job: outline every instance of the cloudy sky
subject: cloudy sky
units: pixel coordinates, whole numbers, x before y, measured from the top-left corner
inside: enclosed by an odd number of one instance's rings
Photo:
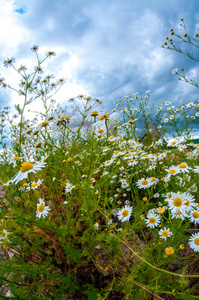
[[[56,56],[51,58],[45,66],[46,73],[66,78],[67,82],[61,91],[56,96],[57,101],[66,103],[68,98],[81,94],[89,95],[98,98],[103,101],[103,108],[108,112],[113,109],[115,100],[121,99],[128,94],[136,93],[143,94],[146,90],[150,90],[152,102],[160,103],[165,100],[176,104],[184,99],[187,103],[198,98],[198,89],[187,84],[179,81],[177,76],[171,73],[174,68],[184,68],[187,74],[197,80],[199,72],[198,64],[191,61],[184,56],[161,47],[172,26],[176,31],[181,32],[180,19],[184,18],[187,28],[191,35],[194,35],[199,27],[199,9],[198,0],[158,0],[50,0],[0,0],[0,74],[11,84],[19,79],[13,70],[4,68],[3,63],[5,59],[15,57],[17,67],[24,63],[30,70],[36,61],[33,53],[29,49],[34,45],[39,45],[39,54],[42,58],[46,51],[51,50],[56,51]],[[7,89],[0,89],[0,106],[11,105],[20,101],[14,93]]]

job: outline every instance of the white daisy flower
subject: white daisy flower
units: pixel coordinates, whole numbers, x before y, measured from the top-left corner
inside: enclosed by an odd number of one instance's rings
[[[4,228],[0,235],[0,239],[5,239],[7,237],[8,233]]]
[[[40,197],[39,202],[37,205],[36,217],[41,218],[42,215],[44,217],[44,219],[49,212],[50,210],[51,209],[47,206],[45,206],[45,203],[43,199],[41,198]]]
[[[133,207],[128,206],[130,205],[125,205],[125,207],[120,210],[119,211],[117,215],[119,220],[122,222],[126,221],[130,219],[132,213]]]
[[[156,213],[161,214],[165,213],[167,209],[167,207],[160,207],[156,209]]]
[[[197,203],[195,203],[195,199],[191,194],[187,193],[183,193],[183,197],[184,197],[183,203],[187,206],[186,208],[186,212],[191,211],[195,206],[196,208]]]
[[[104,162],[104,165],[105,167],[111,165],[113,163],[114,159],[110,159],[112,160],[108,160]]]
[[[158,183],[159,179],[154,177],[150,177],[151,181],[152,179],[152,184],[154,185]]]
[[[139,162],[131,158],[128,162],[128,166],[133,166],[137,164]]]
[[[197,252],[199,252],[199,232],[196,233],[191,235],[191,236],[189,240],[189,244],[190,248]]]
[[[39,179],[36,183],[34,180],[31,184],[31,187],[29,186],[26,187],[27,190],[34,190],[38,188],[41,184],[43,180]]]
[[[155,193],[153,197],[156,198],[157,198],[161,195],[159,193]]]
[[[190,222],[194,223],[195,224],[199,224],[199,210],[198,209],[194,209],[196,210],[190,211],[189,216]]]
[[[164,170],[168,173],[167,176],[169,178],[172,176],[170,175],[175,175],[179,173],[180,173],[180,168],[177,166],[172,166],[169,168]]]
[[[168,203],[168,205],[170,209],[175,215],[176,212],[177,214],[179,210],[183,213],[186,209],[187,207],[184,201],[185,197],[184,198],[184,193],[182,194],[179,192],[175,193],[172,193],[172,197],[171,198],[167,198],[165,199]]]
[[[36,162],[32,163],[28,162],[25,162],[21,164],[20,171],[13,177],[12,182],[13,183],[17,184],[20,181],[27,178],[28,174],[31,173],[35,173],[45,166],[46,163],[42,161],[43,162]]]
[[[147,225],[147,227],[153,228],[158,226],[160,224],[161,218],[160,216],[153,212],[150,212],[149,214],[148,212],[147,219],[145,219],[145,221]]]
[[[158,233],[160,236],[160,238],[165,240],[166,241],[168,237],[172,236],[173,234],[169,229],[164,227],[164,228],[159,231]]]
[[[177,210],[179,211],[171,211],[171,218],[174,219],[176,218],[177,219],[185,220],[185,217],[188,217],[187,213],[183,210],[179,209]]]
[[[94,229],[97,230],[98,230],[99,226],[99,223],[96,222],[94,225]]]
[[[139,189],[145,188],[143,189],[148,188],[153,185],[152,179],[150,178],[145,178],[147,179],[144,178],[140,178],[142,179],[138,180],[137,185]]]
[[[110,218],[107,222],[107,225],[111,225],[113,220],[111,219]]]
[[[180,172],[184,173],[189,172],[189,168],[190,169],[186,163],[184,161],[182,164],[181,162],[178,166],[180,170]]]
[[[73,183],[67,182],[66,186],[65,187],[65,193],[70,193],[71,194],[72,189],[76,187],[71,184]]]
[[[129,186],[126,180],[124,179],[122,180],[121,181],[121,187],[124,188],[128,188]]]
[[[196,167],[191,170],[195,171],[193,172],[199,174],[199,166],[194,166]]]
[[[161,160],[166,157],[167,153],[162,153],[158,155],[158,159]]]

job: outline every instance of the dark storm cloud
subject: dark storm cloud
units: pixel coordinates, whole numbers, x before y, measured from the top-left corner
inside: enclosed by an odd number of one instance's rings
[[[179,18],[184,18],[190,33],[194,35],[199,18],[198,1],[176,0],[161,1],[153,0],[139,0],[135,1],[129,0],[104,0],[96,1],[86,0],[82,1],[64,0],[51,1],[47,0],[41,0],[28,1],[22,0],[15,3],[19,9],[25,7],[25,12],[18,19],[19,24],[28,30],[31,38],[28,42],[24,41],[15,52],[21,58],[27,50],[26,46],[30,47],[30,42],[37,44],[48,49],[61,46],[66,48],[65,52],[59,55],[55,64],[51,63],[57,73],[60,67],[74,55],[78,58],[79,64],[73,71],[74,80],[80,85],[84,86],[91,96],[100,98],[108,109],[112,109],[114,101],[120,99],[129,93],[143,93],[149,89],[155,102],[160,103],[165,100],[173,100],[177,103],[183,99],[191,101],[191,97],[196,98],[197,92],[194,87],[189,87],[186,83],[178,82],[178,77],[170,73],[175,67],[184,68],[187,73],[197,78],[198,72],[195,62],[192,62],[184,56],[161,48],[171,27],[179,29]]]

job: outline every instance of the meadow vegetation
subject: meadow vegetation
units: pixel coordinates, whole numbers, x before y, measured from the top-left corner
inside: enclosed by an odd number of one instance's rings
[[[165,101],[158,107],[151,102],[149,90],[143,95],[136,94],[126,96],[120,101],[116,101],[113,113],[100,111],[101,101],[90,96],[80,95],[69,100],[71,107],[63,107],[54,103],[53,96],[64,85],[64,79],[55,80],[52,75],[44,75],[43,64],[56,53],[52,51],[47,52],[42,60],[39,54],[39,47],[35,45],[31,49],[35,54],[37,65],[30,73],[25,66],[16,67],[14,58],[5,60],[4,67],[12,67],[21,78],[18,87],[8,84],[4,78],[0,78],[1,87],[15,90],[23,100],[15,108],[16,112],[12,116],[8,107],[1,108],[0,137],[2,149],[0,156],[0,181],[5,193],[0,199],[0,248],[1,252],[0,267],[0,288],[1,299],[96,299],[199,299],[198,284],[199,272],[199,202],[198,191],[199,169],[199,144],[191,142],[191,137],[199,122],[199,101],[183,102],[177,107],[169,101]],[[176,45],[175,39],[192,46],[198,49],[198,33],[192,39],[187,31],[182,19],[183,35],[178,34],[172,29],[163,47],[182,53],[194,59],[193,55]],[[43,105],[43,110],[31,121],[25,117],[29,105],[39,99]],[[178,75],[180,80],[198,87],[196,82],[186,77],[185,72],[176,69],[172,72]],[[172,140],[168,138],[168,134],[173,136]]]

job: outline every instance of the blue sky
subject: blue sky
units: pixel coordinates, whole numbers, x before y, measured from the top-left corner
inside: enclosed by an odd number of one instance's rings
[[[57,78],[62,77],[67,78],[67,83],[55,98],[60,102],[66,103],[69,98],[83,93],[102,100],[104,110],[108,112],[114,108],[114,102],[129,94],[139,93],[144,94],[146,90],[151,90],[151,101],[158,104],[165,100],[170,101],[174,104],[180,103],[183,99],[187,102],[198,100],[198,89],[179,81],[177,76],[171,73],[174,68],[184,68],[187,74],[197,80],[199,72],[199,66],[184,56],[165,49],[161,47],[169,33],[171,27],[180,32],[180,19],[184,17],[189,33],[194,35],[199,25],[199,9],[198,0],[172,0],[162,1],[152,0],[148,1],[142,0],[58,0],[54,1],[48,0],[0,0],[1,7],[0,18],[0,70],[1,76],[5,77],[8,83],[17,82],[18,78],[14,72],[3,67],[3,61],[8,58],[15,57],[17,66],[24,64],[31,68],[34,64],[34,54],[29,50],[34,44],[39,45],[41,56],[48,50],[56,51],[56,57],[51,58],[46,68],[47,75],[53,73]],[[0,106],[12,105],[21,101],[14,93],[6,89],[0,91]]]

